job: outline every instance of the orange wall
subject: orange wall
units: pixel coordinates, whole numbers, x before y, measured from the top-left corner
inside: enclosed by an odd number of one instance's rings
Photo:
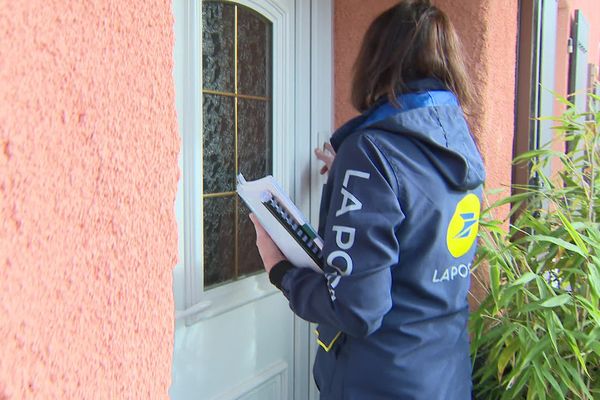
[[[339,126],[344,122],[354,116],[356,112],[350,103],[350,89],[353,63],[359,51],[363,35],[374,18],[386,9],[397,3],[397,0],[380,0],[367,2],[363,0],[334,0],[334,101],[335,127]]]
[[[57,399],[82,399],[167,398],[170,376],[173,328],[172,270],[177,258],[177,231],[173,208],[178,177],[177,156],[179,148],[174,107],[174,86],[172,80],[173,24],[170,2],[142,0],[122,2],[70,2],[55,0],[1,1],[0,15],[0,231],[0,399],[52,398]]]

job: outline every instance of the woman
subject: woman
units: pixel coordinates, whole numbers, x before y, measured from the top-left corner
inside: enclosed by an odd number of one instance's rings
[[[287,261],[255,219],[258,247],[271,281],[286,296],[293,311],[306,320],[318,323],[318,342],[320,346],[314,366],[314,375],[322,399],[393,399],[462,400],[471,398],[471,368],[467,330],[469,270],[474,256],[484,170],[482,160],[465,121],[463,109],[472,101],[471,89],[464,67],[456,33],[445,14],[425,0],[406,0],[399,3],[376,18],[366,33],[354,70],[352,101],[361,115],[342,126],[330,139],[336,155],[331,165],[323,167],[329,174],[322,198],[319,231],[324,240],[324,275],[305,268],[295,268]],[[325,154],[320,150],[316,155],[326,162]]]

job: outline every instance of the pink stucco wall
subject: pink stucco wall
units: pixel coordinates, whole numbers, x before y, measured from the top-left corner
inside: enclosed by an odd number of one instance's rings
[[[353,65],[361,44],[363,36],[373,19],[383,11],[397,3],[397,0],[380,0],[368,2],[361,0],[334,0],[334,118],[336,128],[357,113],[350,103],[350,89]]]
[[[480,0],[476,1],[452,0],[434,0],[435,4],[447,13],[457,29],[466,51],[468,67],[480,98],[478,106],[474,108],[469,119],[473,132],[478,138],[485,161],[488,177],[486,184],[487,189],[505,187],[511,183],[511,163],[514,131],[516,50],[517,30],[518,0]],[[359,48],[362,36],[373,18],[396,2],[389,0],[373,2],[367,2],[359,0],[335,0],[334,11],[335,57],[335,121],[338,126],[344,121],[355,114],[349,102],[351,75],[351,68]]]
[[[170,379],[173,327],[172,270],[177,258],[177,231],[173,208],[178,176],[177,155],[179,147],[174,106],[174,86],[172,80],[173,22],[170,3],[156,0],[71,2],[54,0],[0,1],[0,220],[0,399],[54,398],[67,399],[166,398]]]

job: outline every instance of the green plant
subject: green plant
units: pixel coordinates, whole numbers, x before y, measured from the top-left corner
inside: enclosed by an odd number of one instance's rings
[[[600,399],[600,127],[600,113],[577,114],[573,105],[565,99],[561,99],[570,109],[556,119],[556,131],[574,150],[564,153],[545,148],[520,155],[514,162],[528,162],[532,173],[542,185],[517,187],[514,195],[497,202],[482,213],[480,246],[476,264],[488,266],[490,279],[488,295],[471,317],[470,325],[473,364],[474,394],[476,399]],[[560,160],[560,171],[551,177],[544,174],[544,167],[554,160]],[[493,213],[510,204],[510,212],[505,220],[493,219]],[[593,101],[600,101],[599,97],[591,95]]]

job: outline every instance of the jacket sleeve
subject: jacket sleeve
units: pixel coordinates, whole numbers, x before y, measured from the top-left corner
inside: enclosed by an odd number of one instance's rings
[[[397,183],[395,175],[383,155],[371,140],[362,134],[356,134],[346,139],[338,151],[327,183],[333,187],[324,228],[324,275],[305,268],[293,268],[285,263],[277,266],[271,275],[289,301],[290,306],[295,313],[308,321],[327,324],[353,336],[366,336],[378,329],[384,316],[391,307],[391,267],[398,263],[399,247],[395,233],[404,218],[397,196]]]

